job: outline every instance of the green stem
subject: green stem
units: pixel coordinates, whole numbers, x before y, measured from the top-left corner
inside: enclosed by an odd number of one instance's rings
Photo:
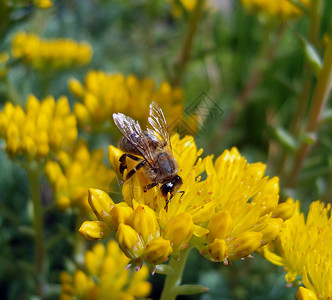
[[[198,25],[204,6],[205,0],[197,0],[195,7],[191,15],[188,26],[187,35],[186,35],[178,61],[175,67],[176,74],[172,82],[173,86],[176,86],[180,84],[183,75],[188,61],[189,60],[192,47],[193,40],[197,30]]]
[[[312,85],[312,80],[311,76],[308,75],[310,74],[306,74],[302,86],[301,92],[300,92],[296,102],[297,102],[297,107],[291,125],[290,131],[293,136],[297,136],[299,133],[301,127],[301,123],[306,112],[307,104],[308,106],[309,97]],[[285,168],[288,160],[289,153],[284,149],[283,148],[282,155],[277,173],[280,177],[281,178],[283,178],[283,173],[285,172]]]
[[[309,9],[310,13],[309,18],[310,16],[310,18],[309,39],[310,43],[315,46],[317,46],[318,42],[321,19],[322,14],[321,13],[322,4],[322,0],[315,0],[310,2],[311,4]]]
[[[303,79],[302,88],[300,93],[297,99],[297,106],[296,110],[291,126],[291,132],[293,136],[297,136],[300,130],[302,120],[303,120],[309,100],[310,96],[310,92],[312,87],[312,77],[308,71],[308,66],[305,66],[305,78]],[[310,44],[317,46],[319,35],[319,28],[321,21],[321,12],[322,0],[317,0],[315,1],[311,1],[310,12],[309,16],[310,20],[309,27],[309,31],[308,35]],[[277,173],[282,179],[285,169],[288,159],[289,154],[286,150],[282,150],[282,155]]]
[[[181,252],[181,259],[177,260],[171,257],[170,264],[169,262],[170,267],[175,271],[167,275],[165,281],[163,289],[160,300],[172,300],[176,299],[177,294],[176,293],[175,288],[179,286],[181,283],[183,273],[184,269],[188,256],[189,253],[192,248],[188,247],[188,248],[182,251]]]
[[[316,137],[316,133],[318,128],[322,112],[328,99],[332,82],[332,42],[330,38],[329,40],[324,57],[322,68],[318,77],[316,88],[314,93],[312,102],[308,118],[308,122],[306,128],[306,133],[312,137],[315,142]],[[310,145],[307,143],[302,143],[297,153],[295,160],[294,167],[291,174],[289,185],[291,188],[295,184],[299,173],[302,168],[303,163],[310,149]]]
[[[42,298],[44,294],[45,288],[45,251],[44,238],[43,215],[42,200],[40,188],[40,173],[38,164],[35,162],[30,162],[27,167],[31,198],[33,206],[33,222],[35,230],[35,250],[36,270],[37,282],[38,280],[37,294]]]

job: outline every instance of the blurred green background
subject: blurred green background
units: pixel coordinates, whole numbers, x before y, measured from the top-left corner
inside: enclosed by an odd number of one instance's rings
[[[306,16],[287,22],[268,22],[261,17],[247,12],[237,0],[217,0],[213,11],[205,10],[199,23],[181,84],[185,94],[184,108],[208,98],[223,112],[217,117],[205,120],[196,136],[197,145],[204,148],[204,154],[219,154],[225,149],[236,146],[249,162],[260,161],[267,164],[267,173],[271,176],[280,175],[281,197],[284,201],[288,195],[301,200],[303,211],[311,201],[320,199],[330,203],[332,198],[332,137],[330,104],[324,110],[324,117],[318,132],[318,140],[305,162],[296,185],[289,187],[288,182],[298,136],[288,137],[288,133],[295,113],[304,78],[309,77],[313,84],[308,96],[312,94],[316,79],[306,62],[299,36],[307,38],[310,24]],[[133,74],[140,78],[151,77],[158,83],[173,79],[176,62],[186,34],[190,13],[182,8],[182,16],[174,17],[169,2],[160,0],[68,1],[54,0],[53,7],[46,10],[38,10],[31,6],[14,13],[27,15],[22,21],[13,23],[3,34],[0,51],[10,51],[12,36],[19,30],[37,34],[45,38],[65,37],[90,43],[93,50],[93,59],[89,65],[52,74],[46,88],[42,74],[26,67],[18,61],[13,61],[7,78],[0,81],[0,106],[11,97],[13,86],[21,99],[25,99],[31,92],[40,99],[50,93],[54,96],[67,95],[73,105],[75,100],[68,88],[68,81],[72,76],[83,82],[88,69],[100,69],[106,72],[119,72],[126,75]],[[29,190],[26,173],[20,166],[10,161],[4,151],[0,151],[0,292],[3,299],[27,299],[31,297],[34,281],[30,274],[33,257],[33,233],[30,220],[31,208],[28,204]],[[286,284],[283,271],[255,254],[253,259],[235,262],[233,266],[211,263],[193,251],[190,256],[185,271],[183,283],[200,283],[210,288],[204,295],[181,297],[177,299],[294,299],[297,288],[284,288]],[[70,265],[73,243],[69,234],[74,228],[74,216],[51,210],[45,214],[46,234],[48,240],[50,269],[49,282],[53,283],[49,299],[57,299],[59,290],[59,272]],[[324,49],[323,37],[330,25],[332,10],[332,1],[323,1],[322,16],[317,51],[321,55]],[[115,145],[117,141],[104,135],[91,139],[89,146],[107,148],[110,143]],[[158,299],[164,276],[156,274],[150,278],[153,285],[152,299]],[[45,180],[42,189],[44,205],[52,204],[52,190]],[[244,101],[240,100],[248,82],[257,75],[260,79]],[[282,150],[288,152],[288,161],[281,171]],[[301,125],[305,123],[309,105],[307,106]]]

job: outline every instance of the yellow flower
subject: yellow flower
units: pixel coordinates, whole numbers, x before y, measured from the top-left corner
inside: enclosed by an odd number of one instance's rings
[[[163,233],[162,235],[165,239],[170,240],[174,251],[178,251],[188,246],[187,244],[192,236],[194,231],[194,225],[192,217],[189,213],[182,213],[177,215],[170,218],[166,223],[163,229]]]
[[[47,97],[40,102],[35,96],[30,95],[27,100],[25,112],[20,105],[15,106],[8,101],[5,105],[3,111],[0,112],[0,137],[6,141],[6,151],[11,155],[23,155],[28,158],[46,157],[50,151],[57,152],[61,150],[69,150],[73,145],[77,137],[76,117],[70,111],[69,103],[65,96],[60,97],[56,102],[53,97]]]
[[[129,260],[122,252],[115,241],[111,240],[106,247],[102,243],[97,243],[92,250],[87,251],[85,255],[85,266],[84,270],[77,270],[73,276],[63,271],[60,276],[61,286],[61,292],[60,299],[71,299],[112,300],[133,299],[141,297],[147,297],[151,289],[151,284],[147,282],[148,274],[148,269],[145,265],[139,272],[133,272],[125,268]]]
[[[289,0],[241,0],[241,1],[245,8],[251,12],[261,14],[269,18],[274,18],[284,20],[300,16],[302,13],[301,9],[294,4]],[[305,6],[309,6],[311,0],[299,0],[299,2]]]
[[[184,9],[189,12],[192,12],[196,6],[197,0],[179,0],[181,1],[173,0],[168,0],[168,1],[171,5],[171,11],[173,15],[173,16],[177,18],[182,16],[182,10]],[[205,7],[210,10],[214,10],[215,4],[214,6],[213,1],[205,1]]]
[[[92,56],[92,51],[90,45],[86,43],[77,43],[76,41],[69,39],[49,39],[51,40],[42,39],[36,35],[32,34],[27,34],[23,32],[18,32],[14,37],[12,41],[12,53],[15,58],[22,58],[24,62],[30,65],[34,68],[47,71],[66,68],[76,66],[81,66],[89,63]]]
[[[140,80],[132,75],[126,77],[121,74],[108,74],[101,71],[95,71],[91,70],[86,76],[84,85],[75,79],[69,80],[69,89],[81,103],[76,103],[74,107],[74,111],[80,125],[88,129],[101,127],[102,126],[107,127],[113,124],[112,113],[122,112],[132,117],[145,123],[148,117],[148,110],[147,108],[152,100],[160,104],[163,109],[170,128],[177,119],[183,115],[183,103],[184,97],[182,89],[177,87],[173,88],[169,83],[163,82],[158,88],[153,80],[147,78]]]
[[[155,239],[150,241],[146,246],[144,251],[144,255],[143,259],[149,264],[157,265],[167,261],[168,257],[173,251],[170,240],[165,240],[165,239],[161,237],[159,237]]]
[[[297,208],[293,217],[284,222],[282,226],[282,230],[273,244],[266,245],[263,249],[264,256],[273,263],[284,267],[287,272],[286,277],[287,282],[293,282],[297,277],[302,275],[302,281],[306,289],[302,288],[299,290],[297,295],[298,299],[328,299],[332,294],[332,257],[331,253],[332,245],[332,226],[331,205],[324,206],[320,201],[313,202],[310,207],[306,220],[303,214],[299,210],[299,203],[297,200]]]
[[[35,6],[39,8],[44,9],[49,8],[53,6],[53,4],[51,0],[35,0],[33,1]]]
[[[85,213],[89,211],[88,196],[88,187],[93,186],[99,189],[108,190],[109,187],[116,178],[115,172],[103,164],[102,160],[104,155],[101,149],[95,150],[90,153],[85,142],[80,140],[72,153],[63,151],[59,152],[56,158],[59,161],[49,160],[45,166],[45,173],[55,192],[55,200],[58,208],[63,210],[70,207],[74,208],[78,208]]]
[[[284,221],[279,215],[275,217],[273,213],[278,207],[279,190],[278,179],[264,177],[265,165],[261,163],[249,164],[239,153],[237,149],[227,150],[213,162],[212,157],[199,158],[203,151],[197,149],[194,139],[190,136],[180,139],[178,135],[172,135],[171,142],[174,156],[179,166],[178,174],[184,182],[180,188],[181,193],[176,193],[165,210],[166,199],[162,195],[158,186],[144,192],[143,187],[149,184],[142,169],[124,183],[122,188],[123,200],[121,208],[117,203],[110,211],[110,219],[102,221],[110,228],[115,228],[119,244],[127,256],[131,258],[130,266],[140,266],[144,260],[153,271],[153,264],[159,264],[167,261],[169,254],[179,259],[182,250],[189,246],[197,248],[201,254],[212,261],[222,262],[228,264],[230,260],[240,259],[246,257],[263,245],[274,239],[278,234]],[[110,145],[109,150],[109,159],[113,168],[119,170],[119,161],[122,151]],[[113,202],[105,192],[103,203],[109,203]],[[137,162],[128,161],[128,170],[134,167]],[[81,227],[81,234],[86,235],[90,234]],[[201,179],[202,173],[206,173],[206,179]],[[97,209],[96,216],[101,215]]]

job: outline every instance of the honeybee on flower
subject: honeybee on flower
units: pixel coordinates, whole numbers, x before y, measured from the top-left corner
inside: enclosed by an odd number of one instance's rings
[[[144,192],[160,184],[160,189],[162,194],[166,199],[165,210],[173,195],[181,186],[183,182],[181,178],[178,174],[178,165],[172,153],[172,149],[166,120],[162,110],[154,101],[150,105],[148,122],[152,128],[149,128],[143,132],[138,122],[127,116],[121,113],[117,113],[113,114],[114,121],[123,136],[119,142],[119,148],[125,152],[120,158],[120,166],[119,170],[122,176],[127,168],[127,158],[138,162],[136,166],[126,174],[124,179],[128,180],[139,170],[143,168],[150,183],[144,187]]]

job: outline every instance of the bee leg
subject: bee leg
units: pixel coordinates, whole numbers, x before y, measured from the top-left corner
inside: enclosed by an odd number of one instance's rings
[[[119,171],[122,176],[123,176],[124,171],[127,167],[127,163],[126,161],[127,157],[128,157],[135,161],[139,161],[142,159],[138,157],[130,154],[128,153],[124,153],[120,158],[120,160],[119,158],[120,164]]]
[[[176,191],[176,192],[181,194],[180,199],[181,199],[185,192],[186,191]]]
[[[146,191],[147,193],[147,190],[152,188],[158,185],[158,183],[156,182],[154,182],[149,184],[143,188],[145,193]]]
[[[143,160],[135,166],[135,168],[128,172],[127,177],[126,175],[126,180],[127,180],[131,177],[140,169],[145,165],[146,161],[147,160]]]
[[[166,203],[164,208],[166,211],[166,213],[168,209],[168,205],[171,200],[173,197],[173,195],[171,195],[171,196],[168,200],[166,197]]]

